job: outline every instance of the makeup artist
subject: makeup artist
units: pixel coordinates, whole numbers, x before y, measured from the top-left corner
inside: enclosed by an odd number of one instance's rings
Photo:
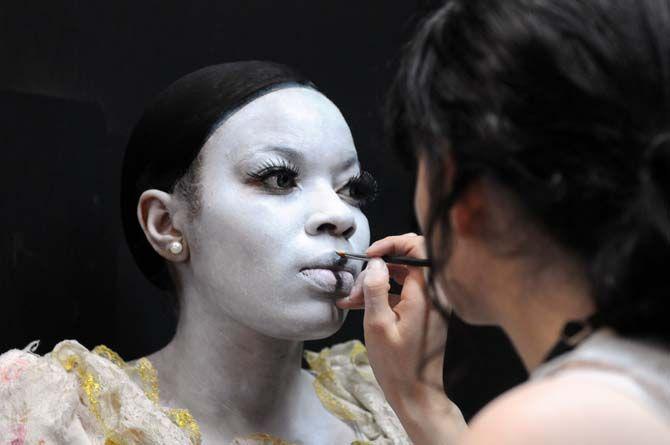
[[[451,0],[424,21],[407,49],[389,100],[387,119],[392,146],[411,152],[417,164],[415,211],[425,237],[412,234],[388,237],[373,244],[367,251],[370,256],[401,255],[433,260],[424,282],[424,269],[387,264],[379,259],[372,260],[341,307],[365,307],[365,336],[374,373],[415,444],[670,444],[670,185],[670,0]],[[451,309],[469,323],[501,326],[509,336],[531,374],[530,381],[497,398],[466,426],[458,408],[444,394],[441,376],[446,330],[442,320]],[[400,296],[389,295],[389,278],[404,284]]]

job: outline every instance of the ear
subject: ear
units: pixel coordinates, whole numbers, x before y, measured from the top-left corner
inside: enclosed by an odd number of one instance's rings
[[[175,214],[176,203],[174,198],[169,194],[159,190],[146,190],[140,197],[137,209],[137,217],[148,241],[157,253],[166,259],[173,262],[182,262],[188,259],[188,245],[176,221]],[[179,252],[175,249],[170,250],[174,243],[181,243],[182,248]]]
[[[484,232],[486,213],[486,207],[488,203],[485,185],[482,180],[475,180],[464,190],[459,199],[455,202],[450,211],[451,226],[454,233],[465,238],[482,237]]]

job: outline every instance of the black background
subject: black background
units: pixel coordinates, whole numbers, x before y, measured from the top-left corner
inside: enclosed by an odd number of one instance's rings
[[[44,1],[4,2],[0,8],[0,157],[2,194],[0,200],[0,351],[25,346],[30,340],[41,339],[40,353],[48,352],[59,339],[75,338],[88,347],[104,343],[129,360],[150,353],[168,342],[174,328],[174,317],[163,296],[141,276],[124,244],[119,217],[118,191],[121,159],[129,131],[147,103],[156,93],[184,74],[209,64],[248,59],[274,60],[300,68],[341,109],[352,129],[362,164],[379,178],[382,196],[367,210],[373,238],[415,230],[412,208],[412,174],[382,145],[381,106],[402,44],[409,38],[417,17],[431,7],[423,2],[258,0],[140,1],[121,0],[109,1]],[[497,329],[468,327],[457,321],[452,322],[446,364],[448,390],[468,418],[490,399],[525,376],[517,358],[503,335]],[[328,340],[307,343],[314,350],[335,342],[362,337],[361,313],[351,313],[344,328]]]

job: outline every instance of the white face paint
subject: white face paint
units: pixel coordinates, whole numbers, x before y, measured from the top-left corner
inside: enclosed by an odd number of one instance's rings
[[[360,172],[355,148],[349,127],[337,107],[323,95],[309,88],[291,87],[273,91],[254,100],[233,114],[215,131],[204,145],[201,178],[202,207],[186,231],[189,240],[191,273],[198,295],[209,300],[210,306],[251,329],[274,338],[301,340],[322,338],[336,332],[346,315],[334,305],[335,299],[347,294],[362,265],[358,262],[341,263],[334,250],[361,252],[369,245],[369,228],[367,219],[349,194],[348,182]]]

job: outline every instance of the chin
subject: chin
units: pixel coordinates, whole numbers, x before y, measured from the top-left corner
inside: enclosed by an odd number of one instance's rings
[[[338,308],[331,302],[324,301],[320,301],[297,307],[295,311],[291,314],[286,314],[286,318],[270,332],[263,332],[269,336],[286,340],[299,341],[317,340],[329,337],[337,332],[342,326],[348,313]]]
[[[460,320],[469,325],[476,326],[485,326],[491,323],[488,323],[480,317],[475,314],[470,314],[466,312],[458,310],[454,307],[453,311],[457,316]]]
[[[461,320],[470,325],[477,326],[489,326],[497,324],[493,317],[488,316],[487,312],[485,311],[467,304],[459,304],[459,302],[452,302],[452,307],[454,312]]]
[[[438,302],[445,307],[450,307],[458,318],[468,324],[476,326],[489,326],[495,324],[494,319],[490,316],[486,306],[482,304],[484,299],[479,297],[477,293],[470,292],[460,283],[454,280],[450,280],[446,285],[443,281],[437,281]],[[449,290],[449,292],[445,292],[445,288]]]

